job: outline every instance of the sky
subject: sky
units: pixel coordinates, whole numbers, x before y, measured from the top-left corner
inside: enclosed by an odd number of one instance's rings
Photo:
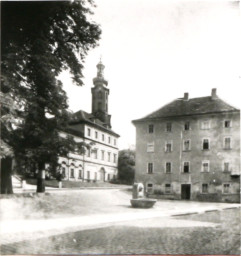
[[[73,111],[84,110],[91,113],[91,94],[92,80],[96,75],[96,66],[101,56],[105,69],[104,73],[110,90],[109,103],[109,112],[112,116],[112,129],[121,136],[119,140],[119,149],[126,149],[135,145],[135,128],[130,121],[141,118],[177,98],[183,97],[184,92],[188,92],[190,98],[210,96],[212,88],[217,88],[218,96],[235,107],[241,108],[241,19],[239,2],[221,1],[214,1],[150,0],[96,0],[97,6],[91,19],[101,25],[102,35],[98,47],[90,51],[85,61],[84,78],[84,86],[78,87],[72,83],[70,76],[66,71],[60,77],[69,98],[69,108]]]

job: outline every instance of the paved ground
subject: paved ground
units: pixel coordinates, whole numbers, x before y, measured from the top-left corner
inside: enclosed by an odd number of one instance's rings
[[[130,207],[129,200],[131,196],[129,192],[117,190],[86,190],[78,191],[53,193],[46,196],[21,199],[22,198],[8,199],[1,199],[1,241],[2,245],[1,254],[43,254],[78,253],[133,254],[151,254],[155,253],[162,254],[240,254],[240,208],[232,209],[228,208],[241,206],[237,204],[209,203],[181,201],[158,201],[153,209],[134,209]],[[183,216],[172,216],[186,213],[203,213]]]
[[[78,254],[137,254],[225,254],[240,255],[240,234],[239,209],[232,210],[231,209],[218,212],[211,212],[198,215],[190,215],[185,217],[165,218],[161,217],[143,220],[131,221],[123,222],[116,225],[89,230],[74,232],[70,232],[65,234],[34,240],[4,245],[2,247],[2,254]],[[210,225],[201,225],[203,219],[211,221]],[[186,219],[185,222],[182,218]]]

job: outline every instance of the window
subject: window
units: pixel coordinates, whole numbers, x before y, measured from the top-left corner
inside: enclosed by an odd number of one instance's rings
[[[74,169],[69,170],[71,171],[70,176],[72,178],[74,178]]]
[[[108,106],[106,102],[106,112],[108,112]]]
[[[223,184],[223,193],[229,193],[230,191],[230,184]]]
[[[110,175],[109,173],[107,179],[110,180]]]
[[[116,163],[117,157],[117,155],[115,154],[113,154],[113,162]]]
[[[87,179],[90,180],[90,171],[87,171]]]
[[[148,132],[150,133],[154,133],[154,125],[152,124],[151,123],[148,127]]]
[[[208,184],[202,184],[202,193],[208,193]]]
[[[92,152],[94,160],[95,159],[99,158],[98,157],[98,150],[97,149],[93,149]]]
[[[203,139],[203,150],[208,150],[209,148],[209,139]]]
[[[97,172],[95,172],[95,180],[97,180]]]
[[[184,162],[183,167],[183,172],[185,173],[189,173],[190,172],[189,168],[190,170],[189,166],[189,162]]]
[[[65,177],[66,177],[66,168],[64,167],[62,167],[62,176]]]
[[[224,162],[224,171],[227,172],[230,170],[229,162]]]
[[[165,193],[171,193],[171,184],[165,184]]]
[[[202,172],[209,172],[209,162],[207,161],[203,161],[202,164]]]
[[[102,103],[100,102],[98,102],[98,109],[101,110],[102,108]]]
[[[79,170],[79,174],[78,179],[81,179],[82,177],[82,170]]]
[[[184,140],[183,147],[184,152],[185,151],[189,151],[191,147],[190,146],[190,140]]]
[[[116,147],[116,139],[114,139],[114,144]]]
[[[111,154],[112,153],[108,152],[108,162],[110,162]]]
[[[95,138],[98,139],[98,133],[99,132],[95,131]]]
[[[148,143],[147,146],[147,152],[154,152],[154,142],[150,143]]]
[[[105,141],[105,136],[106,135],[102,134],[102,141]]]
[[[210,129],[210,121],[203,121],[201,124],[201,129]]]
[[[87,149],[87,157],[91,157],[91,150],[89,149]]]
[[[166,142],[165,151],[166,152],[171,152],[172,150],[172,142]]]
[[[166,173],[171,173],[171,162],[166,162]]]
[[[226,128],[230,128],[231,126],[231,121],[229,120],[225,120],[224,123],[224,127]]]
[[[189,122],[185,122],[184,127],[185,132],[186,131],[190,130],[190,123]]]
[[[89,132],[87,132],[88,136],[91,136],[91,129],[89,127],[87,131]]]
[[[111,142],[111,137],[109,135],[108,140],[109,145]]]
[[[147,172],[148,174],[152,174],[153,172],[153,163],[148,163],[148,168]]]
[[[105,156],[105,151],[103,149],[101,152],[101,160],[104,160]]]
[[[224,137],[224,149],[231,149],[231,138],[230,137],[226,137],[225,139]]]
[[[153,184],[147,184],[147,193],[152,193],[153,191]]]
[[[166,130],[167,132],[171,132],[172,130],[172,124],[171,123],[167,123],[166,126]]]

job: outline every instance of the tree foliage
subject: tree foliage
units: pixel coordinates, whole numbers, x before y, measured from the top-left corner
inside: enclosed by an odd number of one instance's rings
[[[64,154],[73,147],[73,139],[69,138],[65,139],[59,137],[59,131],[67,127],[70,116],[67,110],[67,97],[61,82],[56,78],[64,70],[69,69],[74,83],[81,86],[83,76],[82,72],[85,57],[90,49],[96,47],[101,33],[99,26],[90,19],[93,5],[92,0],[80,1],[49,1],[15,2],[7,1],[1,3],[2,19],[2,29],[1,34],[2,38],[1,81],[1,90],[4,95],[8,94],[18,106],[17,114],[14,120],[18,119],[18,125],[9,130],[5,121],[1,127],[2,138],[13,150],[16,159],[20,159],[26,165],[32,165],[41,170],[46,162],[56,164],[57,158],[60,154]]]
[[[133,150],[127,149],[129,150],[122,150],[119,152],[118,163],[118,179],[123,183],[131,185],[134,181],[135,167],[135,151]]]

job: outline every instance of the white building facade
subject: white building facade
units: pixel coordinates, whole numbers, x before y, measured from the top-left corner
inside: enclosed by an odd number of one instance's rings
[[[117,172],[118,152],[118,141],[119,135],[112,130],[110,121],[111,117],[108,113],[108,102],[109,90],[107,87],[108,84],[103,75],[104,65],[100,62],[97,66],[97,77],[93,79],[94,87],[91,89],[92,93],[92,114],[81,110],[73,114],[72,119],[69,125],[67,132],[61,132],[60,136],[65,137],[71,134],[76,142],[83,142],[87,144],[92,144],[91,149],[86,150],[85,154],[82,155],[69,152],[68,157],[59,157],[60,170],[66,180],[89,182],[105,182],[117,178],[118,170]]]

